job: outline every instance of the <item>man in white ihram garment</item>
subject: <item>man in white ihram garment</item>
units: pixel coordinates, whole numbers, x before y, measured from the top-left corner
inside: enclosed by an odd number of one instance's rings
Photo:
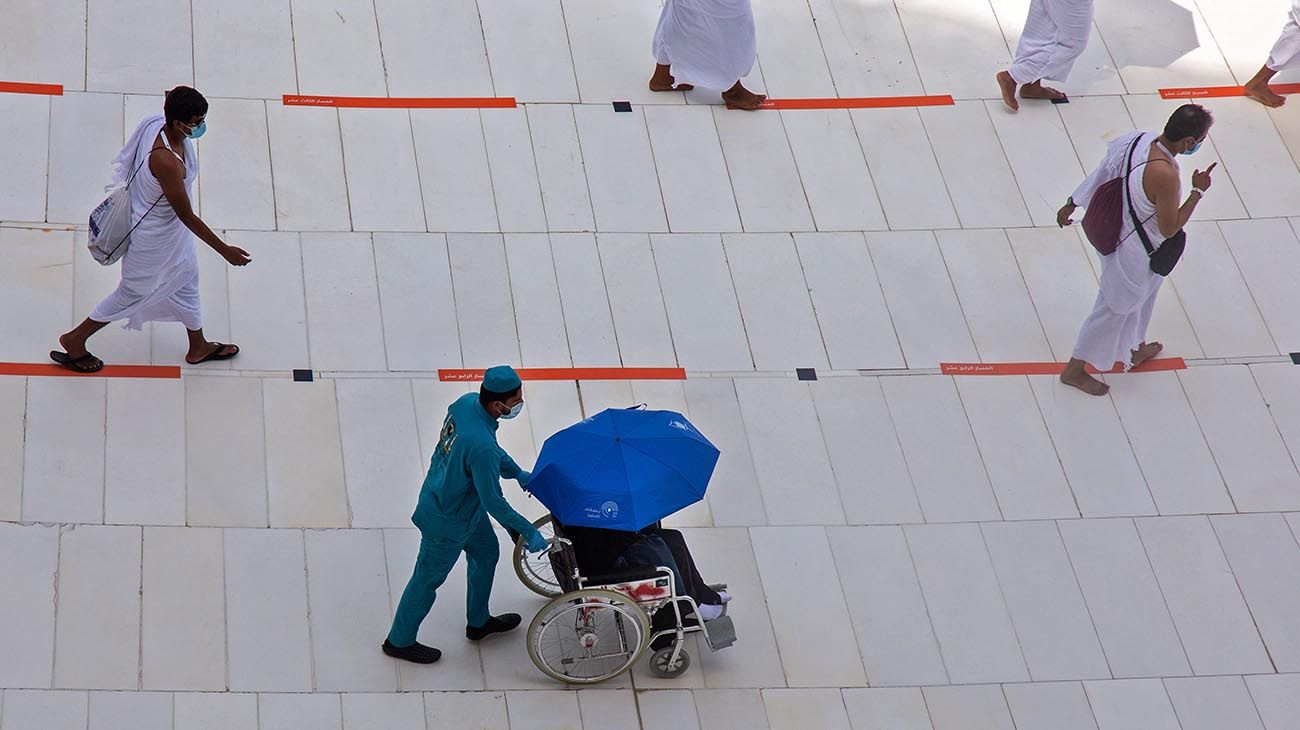
[[[1218,162],[1192,175],[1193,190],[1180,205],[1181,182],[1177,156],[1194,154],[1205,140],[1213,121],[1209,112],[1199,105],[1189,104],[1179,107],[1169,119],[1162,133],[1134,131],[1110,142],[1105,159],[1074,192],[1056,215],[1061,228],[1074,222],[1070,219],[1077,207],[1087,207],[1097,189],[1106,182],[1125,174],[1130,145],[1141,136],[1134,150],[1127,194],[1155,249],[1182,230],[1211,184],[1210,174]],[[1060,377],[1061,381],[1092,395],[1105,395],[1110,387],[1086,372],[1085,364],[1103,373],[1121,363],[1126,371],[1159,354],[1163,345],[1145,339],[1157,295],[1164,277],[1152,271],[1150,259],[1125,205],[1122,211],[1119,246],[1110,254],[1101,258],[1100,290],[1093,309],[1081,327],[1071,359]]]
[[[755,24],[750,0],[665,0],[651,46],[657,65],[648,87],[653,91],[689,90],[696,85],[722,90],[722,97],[728,108],[751,110],[761,107],[767,96],[748,91],[739,80],[750,73],[756,59],[756,39]]]
[[[1093,15],[1093,0],[1031,0],[1028,16],[1011,66],[996,75],[1004,103],[1013,111],[1018,111],[1017,88],[1022,99],[1065,99],[1065,94],[1059,90],[1042,86],[1042,79],[1065,81],[1077,59],[1085,49],[1091,28]]]
[[[205,133],[208,102],[196,89],[180,85],[166,94],[163,114],[144,118],[115,160],[115,182],[129,182],[133,221],[138,221],[121,261],[121,280],[118,287],[95,307],[86,320],[59,338],[63,351],[51,351],[51,358],[69,370],[84,373],[100,371],[104,363],[86,350],[87,339],[111,322],[126,319],[125,328],[138,330],[147,321],[178,321],[186,327],[190,343],[185,361],[190,364],[233,358],[239,351],[238,346],[208,341],[202,331],[199,295],[199,272],[194,237],[198,237],[234,266],[244,266],[252,260],[245,250],[226,244],[193,212],[189,193],[199,169],[192,141]]]
[[[1265,64],[1245,86],[1245,95],[1258,101],[1269,107],[1281,107],[1286,99],[1269,88],[1269,82],[1281,70],[1300,67],[1300,0],[1292,0],[1292,8],[1280,36],[1275,43]]]

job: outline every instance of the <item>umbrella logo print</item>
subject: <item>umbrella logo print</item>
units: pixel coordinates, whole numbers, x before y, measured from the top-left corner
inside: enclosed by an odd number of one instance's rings
[[[615,502],[611,500],[603,503],[600,508],[601,513],[606,517],[612,519],[617,518],[619,511],[619,505]]]

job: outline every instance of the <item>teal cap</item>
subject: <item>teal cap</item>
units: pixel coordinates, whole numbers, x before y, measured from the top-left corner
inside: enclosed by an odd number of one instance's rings
[[[482,389],[494,393],[510,393],[521,386],[521,380],[515,370],[508,365],[501,365],[486,369],[482,383]]]

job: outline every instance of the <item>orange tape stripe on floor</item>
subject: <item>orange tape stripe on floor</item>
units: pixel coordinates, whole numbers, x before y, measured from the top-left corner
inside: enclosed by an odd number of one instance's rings
[[[63,86],[59,84],[44,84],[0,81],[0,92],[63,96]]]
[[[954,106],[954,99],[949,95],[931,96],[864,97],[858,98],[813,98],[791,99],[767,99],[760,108],[767,109],[822,109],[845,108],[882,108],[936,106]]]
[[[948,375],[1058,375],[1065,369],[1066,363],[1042,362],[1030,363],[940,363],[941,373]],[[1155,372],[1187,369],[1183,358],[1159,358],[1147,361],[1129,372]],[[1116,368],[1106,372],[1111,373],[1121,373],[1123,368]],[[1090,366],[1088,372],[1097,373]]]
[[[512,97],[420,98],[318,96],[285,94],[282,103],[287,106],[305,106],[370,108],[516,108],[518,102]]]
[[[516,370],[522,380],[544,381],[548,380],[686,380],[685,370],[680,368],[609,368],[521,368]],[[465,382],[482,380],[484,369],[440,369],[438,373],[440,382]]]
[[[89,374],[78,373],[54,364],[10,363],[0,363],[0,375],[24,376],[85,377],[138,378],[180,379],[180,368],[176,366],[112,365],[107,365],[97,372]]]
[[[1236,97],[1245,95],[1244,87],[1238,86],[1219,86],[1217,87],[1193,87],[1160,89],[1159,93],[1163,99],[1183,99],[1229,97]],[[1271,90],[1279,94],[1293,94],[1300,93],[1300,83],[1285,83],[1269,85]]]

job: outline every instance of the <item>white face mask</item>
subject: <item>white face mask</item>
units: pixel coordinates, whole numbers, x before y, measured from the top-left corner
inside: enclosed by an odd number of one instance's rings
[[[515,405],[506,413],[501,415],[500,418],[508,420],[513,419],[520,415],[524,407],[524,402],[521,401]]]

